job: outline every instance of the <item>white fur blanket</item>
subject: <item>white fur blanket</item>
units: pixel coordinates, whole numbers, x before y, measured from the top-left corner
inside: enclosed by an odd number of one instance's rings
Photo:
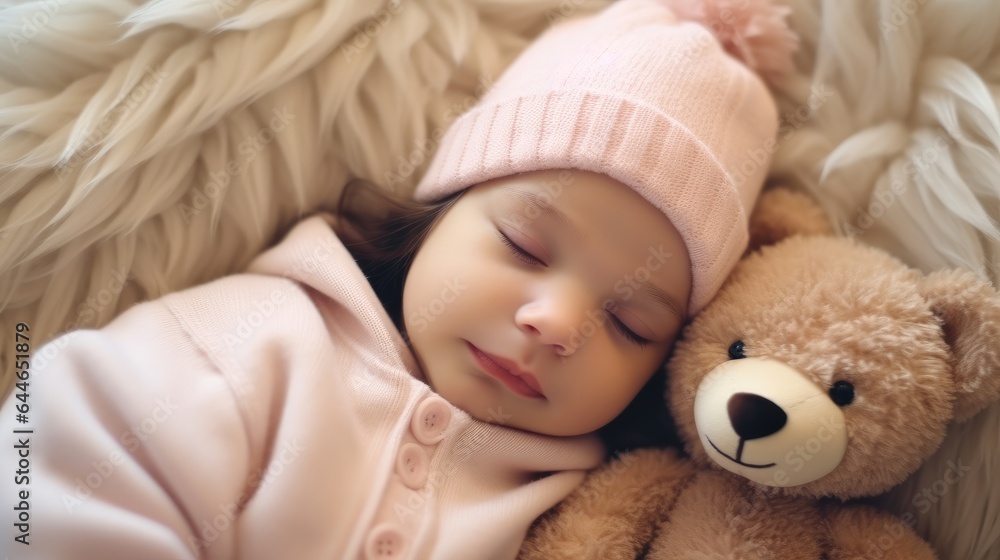
[[[0,0],[0,323],[8,334],[16,321],[30,324],[34,348],[61,331],[102,325],[134,303],[238,271],[301,215],[334,202],[348,177],[366,177],[404,194],[413,188],[444,128],[482,93],[524,46],[556,18],[599,10],[608,0],[150,0]],[[784,120],[774,171],[775,179],[813,193],[845,234],[858,235],[923,270],[964,265],[995,281],[1000,275],[1000,236],[992,219],[1000,214],[1000,114],[998,110],[1000,6],[991,0],[784,0],[793,7],[792,23],[803,39],[796,74],[777,86]],[[990,484],[1000,468],[1000,407],[995,406],[952,433],[936,457],[883,501],[899,513],[913,512],[919,529],[946,558],[978,560],[1000,558],[1000,485]],[[4,388],[12,381],[13,336],[5,336],[0,354]],[[964,467],[956,481],[948,465]]]

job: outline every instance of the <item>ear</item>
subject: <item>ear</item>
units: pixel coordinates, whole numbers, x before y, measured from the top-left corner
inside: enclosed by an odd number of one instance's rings
[[[774,187],[763,191],[759,198],[749,219],[750,240],[746,252],[752,252],[766,245],[772,245],[787,237],[797,234],[808,235],[833,235],[834,231],[822,208],[807,195],[781,187]]]
[[[946,342],[951,348],[953,374],[955,378],[955,392],[954,419],[960,422],[967,420],[991,403],[1000,399],[1000,294],[987,282],[982,281],[969,271],[959,270],[942,270],[931,273],[922,279],[919,289],[928,302],[932,311],[941,321]]]

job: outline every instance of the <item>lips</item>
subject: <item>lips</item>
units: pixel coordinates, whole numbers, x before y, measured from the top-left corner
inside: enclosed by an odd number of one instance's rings
[[[511,361],[485,352],[472,344],[467,342],[470,350],[479,367],[486,373],[502,382],[515,393],[529,398],[544,399],[544,394],[538,381],[532,374],[522,371]]]

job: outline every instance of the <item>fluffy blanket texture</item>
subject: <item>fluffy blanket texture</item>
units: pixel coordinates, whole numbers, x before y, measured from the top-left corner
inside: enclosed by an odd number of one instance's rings
[[[403,194],[411,192],[446,126],[479,97],[528,42],[555,20],[600,9],[608,0],[408,0],[384,2],[330,0],[0,0],[0,319],[7,334],[21,320],[31,327],[33,348],[67,329],[101,326],[134,303],[239,271],[302,215],[334,203],[347,179],[362,176]],[[960,265],[996,282],[1000,274],[1000,188],[994,178],[1000,175],[1000,54],[997,50],[1000,5],[990,0],[784,0],[793,10],[791,22],[802,38],[796,73],[775,86],[784,118],[773,173],[775,180],[809,192],[819,199],[844,235],[856,235],[925,271]],[[898,513],[912,512],[917,526],[945,558],[980,560],[1000,558],[1000,485],[990,484],[1000,468],[1000,405],[955,428],[936,457],[881,501]],[[4,389],[12,384],[14,337],[5,335],[0,353]],[[32,360],[51,359],[54,348]]]

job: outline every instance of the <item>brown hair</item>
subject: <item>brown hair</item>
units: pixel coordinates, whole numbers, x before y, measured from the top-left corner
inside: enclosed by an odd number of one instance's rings
[[[463,190],[435,202],[420,202],[393,194],[366,180],[356,178],[345,185],[335,212],[338,219],[333,228],[369,281],[383,306],[399,331],[405,335],[405,327],[402,315],[402,298],[405,279],[417,251],[433,226],[462,194]]]

